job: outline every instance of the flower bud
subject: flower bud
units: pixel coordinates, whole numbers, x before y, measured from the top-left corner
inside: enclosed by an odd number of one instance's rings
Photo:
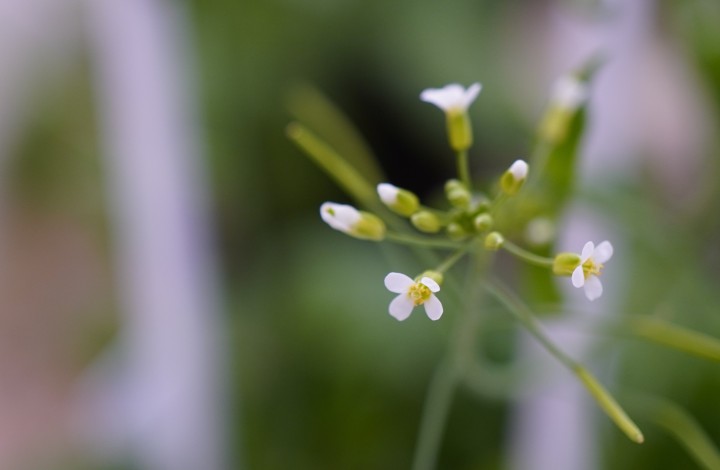
[[[423,232],[430,233],[437,233],[441,228],[441,224],[440,220],[438,216],[428,211],[423,210],[413,214],[410,220],[414,227]]]
[[[528,166],[526,162],[522,160],[516,160],[502,176],[500,181],[501,189],[507,194],[511,196],[516,194],[522,186],[527,178]]]
[[[463,209],[468,208],[471,200],[471,195],[467,188],[458,179],[451,179],[446,182],[445,189],[446,196],[449,202],[455,207]]]
[[[553,274],[560,276],[571,276],[573,272],[581,262],[581,258],[579,254],[567,252],[556,254],[553,264]]]
[[[414,193],[387,183],[382,183],[377,186],[377,192],[380,198],[385,205],[397,214],[408,217],[417,211],[419,207],[419,202],[418,198]]]
[[[491,251],[495,251],[499,250],[504,242],[504,237],[498,232],[490,232],[485,238],[484,242],[484,246],[487,250]]]
[[[543,139],[554,144],[562,142],[566,137],[569,131],[572,119],[580,107],[582,107],[586,101],[588,96],[588,92],[586,83],[571,75],[560,78],[555,84],[552,91],[549,107],[541,123],[540,130],[540,134]]]
[[[469,234],[465,230],[460,223],[452,222],[447,226],[446,230],[449,237],[454,240],[459,240],[466,237]]]
[[[423,277],[427,277],[433,280],[439,285],[443,284],[444,277],[442,273],[435,271],[431,270],[427,270],[417,277],[415,280],[419,282]]]
[[[481,213],[475,217],[474,222],[475,229],[479,232],[484,232],[488,230],[492,227],[493,223],[493,219],[491,215],[487,213]]]
[[[320,213],[323,220],[334,229],[340,231],[356,238],[378,241],[384,239],[386,228],[384,222],[379,218],[373,214],[363,211],[359,211],[350,205],[346,205],[327,202],[320,207]]]

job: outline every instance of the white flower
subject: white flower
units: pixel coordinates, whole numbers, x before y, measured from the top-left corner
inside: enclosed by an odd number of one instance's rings
[[[415,282],[411,277],[401,273],[391,272],[385,278],[384,282],[387,289],[392,292],[400,294],[389,304],[389,313],[398,320],[401,321],[408,318],[414,307],[424,304],[426,313],[431,320],[438,320],[441,316],[443,312],[442,304],[434,294],[440,290],[438,283],[429,277],[423,277],[419,282]]]
[[[386,229],[383,221],[376,216],[370,213],[360,211],[349,205],[326,202],[321,205],[320,212],[322,219],[334,229],[360,239],[380,241],[384,238]]]
[[[420,96],[421,100],[433,104],[449,114],[461,113],[465,113],[470,105],[477,97],[480,92],[482,87],[480,83],[475,83],[466,89],[458,84],[450,84],[440,89],[427,89],[422,92]]]
[[[321,204],[320,212],[322,219],[329,225],[336,230],[349,234],[353,227],[357,225],[361,218],[360,212],[352,206],[328,202]]]
[[[587,298],[592,301],[600,297],[603,291],[602,285],[599,276],[603,268],[603,263],[607,262],[612,256],[613,252],[613,247],[609,241],[603,241],[596,248],[592,242],[587,242],[584,246],[580,258],[580,263],[574,270],[572,274],[572,284],[577,288],[583,287]]]
[[[516,160],[505,172],[502,176],[500,182],[501,188],[507,195],[515,195],[520,189],[526,180],[528,172],[528,164],[522,160]]]
[[[528,172],[528,165],[525,161],[521,160],[517,160],[509,167],[509,171],[513,176],[516,181],[521,181],[526,179]]]
[[[377,192],[379,196],[383,203],[389,206],[396,204],[398,200],[398,196],[400,192],[400,188],[388,183],[380,183],[377,187]]]
[[[587,86],[581,81],[573,75],[567,75],[558,79],[554,84],[551,96],[552,102],[557,106],[564,109],[575,110],[584,103],[588,96]]]

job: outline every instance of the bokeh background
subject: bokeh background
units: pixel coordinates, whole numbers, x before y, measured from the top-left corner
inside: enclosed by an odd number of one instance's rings
[[[599,53],[606,59],[593,80],[575,201],[559,226],[559,249],[577,251],[585,240],[611,238],[617,253],[607,271],[606,294],[592,312],[569,291],[565,316],[546,320],[559,341],[582,356],[613,391],[629,389],[668,399],[689,412],[715,443],[720,442],[720,371],[717,364],[630,338],[572,329],[577,316],[654,315],[720,338],[720,138],[720,4],[711,0],[535,0],[531,1],[227,0],[0,0],[0,469],[409,469],[428,382],[443,354],[454,317],[451,307],[437,324],[418,314],[400,325],[388,315],[383,276],[391,270],[410,272],[421,269],[406,251],[349,239],[321,224],[316,208],[326,200],[345,202],[349,199],[284,137],[288,121],[313,114],[307,100],[334,103],[356,125],[389,181],[431,198],[454,172],[440,113],[417,99],[422,88],[481,81],[484,89],[471,111],[476,143],[471,152],[474,176],[484,185],[517,158],[528,154],[553,81]],[[555,371],[539,386],[489,398],[461,387],[452,405],[437,467],[445,469],[702,469],[656,416],[637,417],[647,439],[640,447],[626,440],[566,374]],[[535,351],[510,327],[495,335],[488,355],[501,364]]]

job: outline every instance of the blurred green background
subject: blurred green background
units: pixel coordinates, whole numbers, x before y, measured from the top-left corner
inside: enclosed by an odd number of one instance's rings
[[[641,1],[642,9],[625,8],[622,2],[568,1],[278,0],[191,0],[183,4],[189,20],[194,81],[207,160],[229,338],[227,376],[230,380],[230,444],[233,469],[409,469],[428,383],[443,353],[454,318],[450,298],[442,322],[432,323],[419,314],[400,324],[387,315],[388,294],[381,283],[387,271],[417,272],[423,269],[406,250],[349,239],[323,225],[317,211],[321,202],[350,200],[284,137],[294,91],[312,85],[347,114],[367,141],[388,180],[431,199],[454,172],[454,161],[447,150],[441,114],[417,99],[422,88],[481,81],[484,89],[471,111],[476,136],[470,159],[477,181],[486,184],[518,156],[528,155],[552,80],[582,64],[597,48],[607,53],[607,67],[598,72],[589,107],[588,131],[605,118],[619,134],[616,146],[594,145],[594,162],[583,163],[578,198],[610,225],[619,239],[612,270],[622,280],[605,285],[611,313],[655,315],[720,339],[720,184],[720,138],[720,7],[715,1]],[[75,312],[38,361],[53,355],[62,358],[46,365],[62,372],[62,385],[74,379],[111,343],[120,322],[108,246],[113,242],[108,223],[95,103],[87,47],[82,41],[54,76],[34,79],[15,143],[7,153],[3,195],[16,224],[30,224],[30,231],[45,230],[50,241],[70,230],[88,260]],[[610,390],[630,389],[665,398],[687,409],[715,443],[720,442],[720,375],[719,365],[630,338],[597,336],[600,346],[591,363],[606,371]],[[487,399],[461,388],[452,407],[438,462],[441,469],[502,469],[509,468],[510,401]],[[700,467],[652,416],[636,416],[647,437],[643,446],[632,444],[598,412],[598,460],[587,469],[683,469]],[[29,448],[38,449],[49,439],[54,462],[86,462],[86,452],[45,437]],[[512,356],[513,335],[500,336],[499,357]],[[606,99],[621,111],[594,115]],[[34,251],[34,244],[20,244],[11,249]],[[28,275],[40,294],[43,280]],[[665,101],[689,105],[669,109]]]

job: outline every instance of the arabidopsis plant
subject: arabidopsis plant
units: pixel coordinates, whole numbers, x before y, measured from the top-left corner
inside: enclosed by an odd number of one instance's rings
[[[391,272],[385,278],[384,282],[387,289],[391,292],[399,294],[389,305],[389,313],[395,318],[400,321],[407,319],[415,306],[424,305],[427,316],[432,320],[437,320],[442,316],[443,308],[441,303],[434,293],[439,291],[440,287],[437,282],[428,277],[423,277],[417,282],[405,274],[395,272]]]
[[[571,278],[573,286],[577,288],[584,287],[585,295],[591,302],[602,295],[603,289],[599,276],[603,268],[603,264],[611,258],[613,253],[613,247],[609,241],[603,241],[596,248],[593,242],[589,241],[584,246],[580,258],[580,263],[574,270]]]

